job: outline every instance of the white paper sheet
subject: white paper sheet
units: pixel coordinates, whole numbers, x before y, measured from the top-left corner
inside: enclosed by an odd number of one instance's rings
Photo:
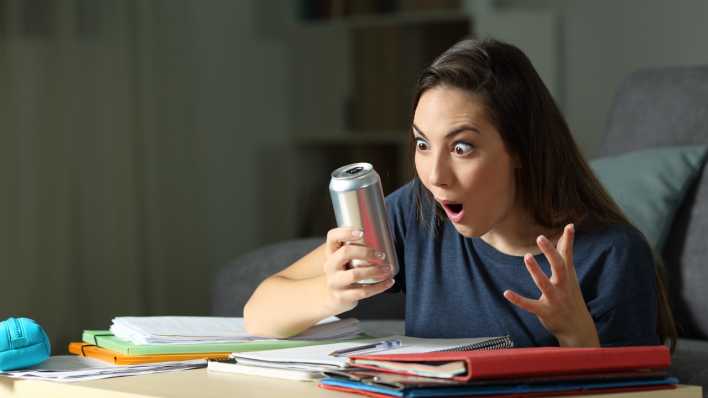
[[[263,340],[265,338],[249,335],[245,329],[243,318],[229,317],[200,317],[178,316],[153,316],[151,317],[117,317],[113,319],[113,324],[110,329],[116,337],[130,341],[135,344],[143,344],[176,343],[181,344],[190,343],[225,342]],[[353,318],[340,320],[336,317],[329,317],[292,339],[313,340],[332,339],[352,337],[360,333],[359,322]]]
[[[66,356],[53,356],[38,365],[27,369],[10,371],[0,373],[10,377],[28,379],[36,379],[69,382],[102,379],[106,378],[184,370],[206,367],[207,361],[202,359],[198,360],[165,362],[143,365],[133,365],[123,366],[113,365],[89,358],[68,355]]]

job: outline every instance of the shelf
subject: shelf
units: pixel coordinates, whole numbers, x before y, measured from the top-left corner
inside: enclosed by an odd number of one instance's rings
[[[367,14],[319,19],[315,19],[299,22],[298,26],[305,28],[330,27],[359,28],[396,26],[437,23],[444,22],[456,22],[469,20],[472,16],[460,10],[433,10],[429,11],[398,12],[383,14]]]
[[[472,18],[459,0],[444,2],[433,1],[437,4],[457,4],[453,7],[431,9],[411,8],[425,3],[415,0],[399,1],[407,7],[380,13],[359,7],[360,13],[348,14],[344,11],[321,19],[300,19],[295,21],[298,28],[291,38],[293,58],[293,91],[301,96],[293,100],[292,136],[294,145],[303,150],[360,151],[406,152],[410,141],[411,99],[419,74],[447,48],[472,32]],[[328,0],[340,4],[350,0]]]
[[[321,134],[296,135],[294,140],[296,145],[303,147],[311,146],[346,145],[406,145],[409,141],[409,137],[404,131],[383,131],[365,132],[350,131],[327,135]]]

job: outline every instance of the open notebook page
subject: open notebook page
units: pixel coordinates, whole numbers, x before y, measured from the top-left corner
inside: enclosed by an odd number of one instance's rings
[[[330,355],[333,351],[350,348],[392,339],[401,340],[401,346],[383,351],[370,352],[374,354],[384,353],[388,354],[421,353],[449,350],[456,350],[462,347],[473,346],[496,338],[485,337],[479,338],[449,339],[431,339],[400,336],[390,336],[384,338],[368,339],[329,344],[265,351],[243,352],[235,353],[231,356],[241,363],[256,365],[260,363],[277,364],[285,366],[309,365],[313,366],[324,365],[342,368],[347,367],[347,357],[336,357]]]

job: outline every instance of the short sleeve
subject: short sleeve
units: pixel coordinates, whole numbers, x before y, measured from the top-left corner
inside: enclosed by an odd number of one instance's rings
[[[595,323],[602,346],[652,345],[660,343],[657,331],[657,291],[654,259],[651,249],[641,234],[637,230],[629,229],[612,236],[613,241],[600,268],[600,273],[596,281],[597,285],[595,298],[587,303]]]
[[[396,284],[387,292],[397,292],[401,291],[405,292],[405,244],[407,232],[410,227],[410,223],[415,221],[414,181],[411,181],[390,194],[385,199],[385,205],[387,210],[389,226],[392,233],[399,267],[399,271],[395,278]]]

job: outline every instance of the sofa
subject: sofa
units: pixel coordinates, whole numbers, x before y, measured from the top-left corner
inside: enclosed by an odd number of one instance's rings
[[[649,68],[633,72],[620,86],[608,118],[606,132],[601,147],[601,156],[611,156],[647,148],[687,145],[708,144],[708,66]],[[670,299],[678,326],[680,339],[672,359],[672,372],[685,384],[703,385],[704,396],[708,397],[708,320],[708,290],[704,284],[708,283],[708,172],[703,171],[697,178],[687,192],[673,219],[662,255],[664,261]]]
[[[602,142],[600,156],[610,156],[647,148],[682,145],[708,144],[708,66],[643,69],[631,74],[620,86],[608,118],[606,133]],[[690,187],[674,216],[662,255],[668,279],[668,290],[679,329],[680,338],[673,358],[671,371],[682,383],[704,386],[704,396],[708,396],[708,312],[708,265],[708,173],[702,173]],[[308,238],[276,243],[263,247],[239,257],[219,271],[214,280],[212,295],[212,314],[224,316],[242,316],[242,308],[257,284],[267,276],[283,268],[323,242],[323,238]],[[403,333],[404,308],[402,295],[380,295],[364,301],[345,316],[354,316],[364,320],[361,325],[366,332],[383,335]]]

